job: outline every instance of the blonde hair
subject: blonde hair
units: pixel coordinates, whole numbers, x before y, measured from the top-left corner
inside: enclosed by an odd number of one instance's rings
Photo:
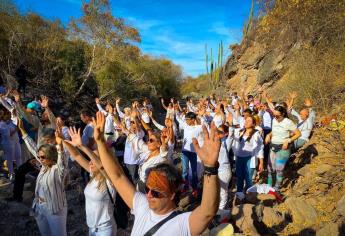
[[[100,171],[97,171],[90,179],[89,183],[91,183],[94,179],[98,182],[97,185],[97,189],[101,192],[105,192],[107,187],[106,184],[106,179],[102,174]]]

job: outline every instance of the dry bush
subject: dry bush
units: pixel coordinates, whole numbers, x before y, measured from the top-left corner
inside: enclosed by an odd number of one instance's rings
[[[297,91],[299,95],[298,104],[302,103],[304,98],[308,97],[314,99],[315,107],[321,112],[325,113],[331,109],[333,105],[341,100],[341,96],[345,91],[345,61],[342,59],[345,55],[345,46],[342,47],[328,48],[322,46],[316,47],[306,48],[293,53],[289,58],[289,70],[287,73],[287,79],[280,81],[274,89],[274,95],[285,96],[292,91]]]

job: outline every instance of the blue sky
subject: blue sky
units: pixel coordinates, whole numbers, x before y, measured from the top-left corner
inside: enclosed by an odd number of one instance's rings
[[[142,41],[140,45],[141,50],[145,53],[157,56],[163,56],[182,66],[185,75],[189,75],[196,76],[205,72],[205,43],[216,52],[219,44],[222,39],[224,46],[224,54],[226,58],[230,53],[229,44],[241,41],[243,24],[248,17],[250,9],[251,0],[198,0],[178,0],[174,1],[162,0],[110,0],[112,8],[113,15],[125,18],[129,24],[139,29]],[[13,0],[22,12],[32,11],[50,19],[59,19],[66,25],[71,17],[78,18],[81,14],[82,0]]]

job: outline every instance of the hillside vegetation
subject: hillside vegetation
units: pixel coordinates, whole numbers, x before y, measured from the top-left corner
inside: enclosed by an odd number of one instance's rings
[[[161,96],[170,97],[179,95],[179,81],[182,77],[181,68],[165,58],[156,58],[149,55],[145,55],[140,51],[139,46],[141,40],[139,31],[124,20],[113,15],[108,0],[90,0],[83,4],[82,15],[79,19],[71,19],[69,23],[64,25],[58,20],[46,19],[33,12],[21,14],[10,0],[0,0],[0,69],[4,82],[13,87],[13,76],[20,65],[24,65],[28,73],[29,89],[34,95],[45,94],[53,98],[61,97],[69,103],[74,105],[87,106],[91,101],[87,99],[97,96],[104,97],[111,99],[118,96],[130,100],[135,97],[139,98],[144,97],[157,98]]]

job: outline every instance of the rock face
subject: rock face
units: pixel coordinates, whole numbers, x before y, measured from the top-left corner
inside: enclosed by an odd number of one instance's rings
[[[299,225],[304,227],[308,227],[313,225],[317,219],[317,213],[315,209],[305,201],[304,200],[299,198],[292,197],[288,199],[287,199],[285,203],[292,216],[292,218],[293,222]]]
[[[334,223],[330,223],[326,225],[322,228],[322,229],[316,232],[316,236],[327,236],[336,235],[340,235],[339,228],[338,224]]]
[[[227,62],[224,67],[224,76],[228,81],[228,88],[238,90],[244,86],[250,91],[255,91],[258,86],[264,85],[267,87],[283,76],[284,72],[284,61],[286,57],[286,52],[275,50],[267,51],[264,45],[254,42],[249,47],[245,48],[238,46],[236,50],[233,50],[233,54],[229,57]]]
[[[284,221],[284,217],[279,213],[272,208],[268,207],[264,207],[263,212],[263,218],[262,220],[264,224],[268,227],[272,227],[280,224]]]
[[[236,226],[242,230],[245,235],[259,235],[259,234],[254,225],[254,221],[252,216],[255,205],[251,204],[245,204],[237,206],[236,206],[232,208],[231,213],[231,219],[235,222]]]
[[[337,203],[336,207],[336,211],[338,215],[345,216],[345,194]]]

